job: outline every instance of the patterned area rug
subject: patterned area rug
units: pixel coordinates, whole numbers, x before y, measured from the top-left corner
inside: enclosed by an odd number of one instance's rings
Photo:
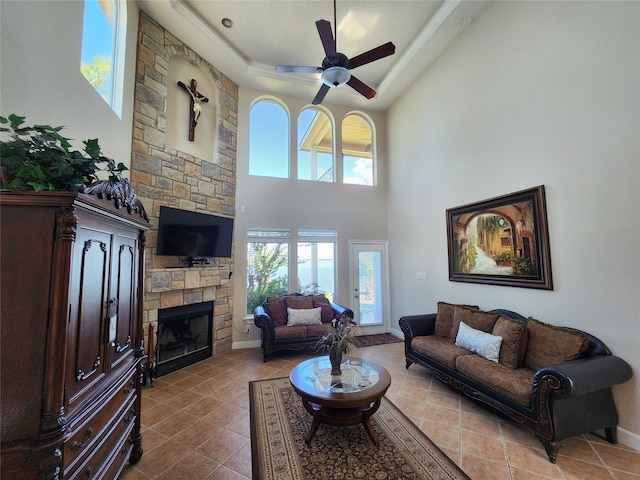
[[[404,340],[399,338],[394,335],[386,333],[388,334],[365,335],[361,336],[355,336],[353,340],[356,347],[362,347],[385,344],[402,342]]]
[[[372,416],[371,421],[380,441],[380,447],[375,447],[361,425],[346,427],[321,426],[308,447],[304,442],[304,436],[312,422],[311,416],[304,408],[300,397],[293,391],[288,378],[250,382],[251,442],[253,474],[253,480],[335,480],[369,479],[380,480],[471,480],[448,457],[385,397],[378,411]]]

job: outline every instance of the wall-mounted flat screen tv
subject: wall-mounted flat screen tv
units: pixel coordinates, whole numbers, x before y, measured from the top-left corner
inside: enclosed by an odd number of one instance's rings
[[[220,216],[161,206],[159,219],[157,249],[156,254],[164,256],[199,257],[210,257],[227,258],[231,257],[233,228],[233,219]]]

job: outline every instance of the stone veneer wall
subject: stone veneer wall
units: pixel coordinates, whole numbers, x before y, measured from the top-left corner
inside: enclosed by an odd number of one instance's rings
[[[196,53],[144,13],[140,12],[139,23],[131,169],[131,183],[145,207],[153,225],[157,228],[160,205],[164,205],[189,210],[235,217],[236,154],[238,86],[209,64]],[[150,324],[157,326],[158,309],[209,301],[214,301],[213,348],[214,355],[231,349],[233,292],[230,274],[233,269],[233,259],[211,259],[211,265],[201,268],[168,268],[177,264],[176,257],[156,257],[157,229],[152,229],[147,236],[144,312],[143,322],[146,343]],[[166,118],[169,61],[172,56],[182,56],[211,76],[218,90],[216,97],[218,114],[216,149],[212,159],[201,159],[169,147],[165,144]]]

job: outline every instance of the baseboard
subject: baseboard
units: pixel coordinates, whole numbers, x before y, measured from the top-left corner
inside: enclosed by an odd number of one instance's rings
[[[253,341],[233,342],[232,344],[232,348],[233,350],[238,349],[243,349],[261,347],[261,340],[251,340]]]
[[[404,335],[402,331],[398,329],[391,329],[390,333],[395,336],[403,340],[404,340]]]
[[[635,450],[640,451],[640,435],[639,435],[618,427],[617,432],[618,442],[630,447]]]

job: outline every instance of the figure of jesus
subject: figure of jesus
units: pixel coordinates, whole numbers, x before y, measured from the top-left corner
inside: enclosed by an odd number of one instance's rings
[[[189,133],[189,140],[194,141],[194,131],[202,111],[202,103],[210,102],[208,98],[197,91],[197,81],[192,78],[190,86],[186,86],[183,82],[179,81],[177,85],[185,90],[189,94],[191,98],[190,102],[191,106]]]

